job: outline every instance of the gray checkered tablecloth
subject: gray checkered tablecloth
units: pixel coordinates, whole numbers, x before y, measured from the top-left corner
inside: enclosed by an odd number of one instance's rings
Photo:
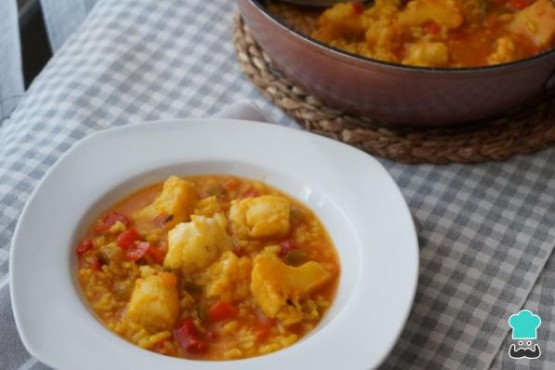
[[[416,219],[422,227],[419,235],[421,247],[419,284],[413,310],[399,341],[384,364],[385,368],[529,368],[555,368],[555,261],[550,259],[555,242],[555,148],[534,155],[517,157],[507,162],[475,165],[411,166],[382,161],[402,190]],[[9,297],[8,260],[12,235],[19,215],[31,192],[55,161],[78,140],[93,132],[138,121],[210,115],[230,103],[246,99],[256,102],[272,120],[280,124],[294,126],[293,122],[263,98],[238,69],[231,41],[232,18],[236,5],[230,0],[193,0],[171,1],[149,0],[100,0],[79,30],[60,50],[25,95],[11,118],[0,126],[0,370],[46,368],[29,356],[20,343],[14,324]],[[524,307],[531,309],[543,319],[538,341],[543,352],[539,360],[512,360],[506,355],[510,341],[507,318]]]

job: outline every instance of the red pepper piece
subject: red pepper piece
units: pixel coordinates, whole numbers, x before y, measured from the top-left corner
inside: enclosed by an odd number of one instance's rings
[[[222,185],[223,185],[224,189],[228,191],[233,191],[237,189],[240,184],[239,181],[233,178],[228,178],[230,179],[225,180]]]
[[[257,342],[263,342],[268,338],[271,333],[271,331],[272,325],[268,324],[262,324],[262,323],[255,326],[254,331],[256,338]]]
[[[79,243],[76,249],[76,250],[79,256],[80,255],[93,248],[94,246],[91,239],[85,239]]]
[[[249,190],[245,192],[242,194],[242,198],[257,197],[259,194],[257,190],[255,189],[249,189]]]
[[[130,228],[118,236],[117,241],[118,246],[125,249],[129,248],[134,245],[135,242],[140,240],[141,238],[140,236],[134,228]]]
[[[219,336],[218,332],[214,331],[215,330],[210,330],[206,332],[206,338],[211,341],[213,341],[219,338]]]
[[[528,0],[510,0],[507,4],[508,7],[514,10],[521,10],[526,8],[529,4]]]
[[[138,260],[144,256],[149,250],[151,246],[150,243],[146,242],[142,242],[135,244],[125,250],[126,259],[134,261]]]
[[[92,259],[92,260],[90,264],[90,268],[94,271],[100,271],[102,267],[100,261],[96,258]]]
[[[158,342],[154,345],[153,350],[154,352],[161,353],[164,348],[166,342],[167,341],[163,340]]]
[[[207,312],[207,316],[209,320],[216,321],[224,321],[236,317],[238,313],[238,309],[232,305],[222,300],[220,300],[213,305]]]
[[[233,251],[237,257],[242,257],[246,255],[246,252],[244,248],[240,247],[235,247],[233,250]]]
[[[358,2],[354,2],[352,3],[351,3],[355,14],[357,15],[361,15],[364,11],[364,7],[362,3]]]
[[[296,246],[294,242],[290,240],[285,240],[281,242],[280,243],[280,251],[279,256],[281,257],[285,257],[289,251],[290,251],[296,248]]]
[[[254,327],[254,332],[256,336],[256,340],[259,342],[264,342],[268,338],[271,333],[272,328],[275,326],[275,321],[267,317],[261,312],[257,310],[257,321]]]
[[[101,233],[105,232],[111,228],[115,224],[119,221],[127,228],[131,225],[131,221],[124,215],[120,213],[116,212],[112,212],[106,216],[98,223],[94,229],[95,232]]]
[[[431,21],[424,23],[423,27],[425,31],[426,32],[430,34],[435,35],[439,34],[441,30],[441,28],[438,24],[438,23]]]
[[[191,319],[187,319],[181,323],[181,324],[173,333],[176,340],[182,348],[184,350],[190,353],[201,353],[207,350],[208,344],[202,339],[198,330],[195,325],[194,321]]]
[[[103,222],[107,225],[111,227],[112,226],[118,221],[119,221],[128,228],[130,226],[131,222],[126,216],[120,213],[116,212],[113,212],[109,214],[103,219]]]
[[[161,264],[163,263],[165,258],[166,252],[162,250],[151,245],[147,252],[149,256],[151,256],[153,260],[157,263]]]

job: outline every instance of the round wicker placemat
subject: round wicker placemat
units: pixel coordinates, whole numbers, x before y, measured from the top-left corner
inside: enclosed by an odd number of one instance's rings
[[[244,72],[261,91],[268,98],[305,128],[310,131],[348,143],[371,154],[406,163],[430,163],[434,164],[455,163],[474,163],[492,160],[503,160],[518,154],[528,154],[546,148],[555,141],[555,94],[550,93],[505,116],[466,125],[462,128],[431,128],[387,127],[380,125],[380,121],[367,116],[356,116],[327,106],[295,84],[272,65],[272,61],[257,44],[240,16],[236,16],[233,37],[239,63]]]

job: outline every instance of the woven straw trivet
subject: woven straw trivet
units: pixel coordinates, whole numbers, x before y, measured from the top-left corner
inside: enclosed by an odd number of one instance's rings
[[[309,131],[339,140],[359,148],[371,154],[406,163],[430,163],[434,164],[455,163],[474,163],[492,160],[503,160],[518,154],[528,154],[546,148],[555,141],[555,100],[553,92],[515,111],[498,118],[473,123],[460,128],[393,128],[380,126],[380,121],[367,116],[356,116],[328,107],[296,85],[273,66],[271,60],[255,41],[241,17],[236,15],[233,39],[240,66],[253,83],[275,104]]]

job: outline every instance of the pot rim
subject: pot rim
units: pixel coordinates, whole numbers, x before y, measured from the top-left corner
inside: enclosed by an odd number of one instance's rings
[[[555,47],[532,56],[510,62],[493,65],[465,67],[428,67],[405,65],[383,61],[363,56],[330,46],[307,35],[295,29],[268,11],[267,7],[262,4],[263,0],[246,0],[258,8],[263,15],[277,26],[287,31],[295,37],[307,42],[311,46],[316,48],[319,52],[331,53],[349,61],[359,64],[375,64],[386,69],[394,69],[402,71],[435,74],[469,74],[479,72],[501,72],[511,70],[518,67],[525,68],[533,64],[538,60],[542,59],[555,54]]]

